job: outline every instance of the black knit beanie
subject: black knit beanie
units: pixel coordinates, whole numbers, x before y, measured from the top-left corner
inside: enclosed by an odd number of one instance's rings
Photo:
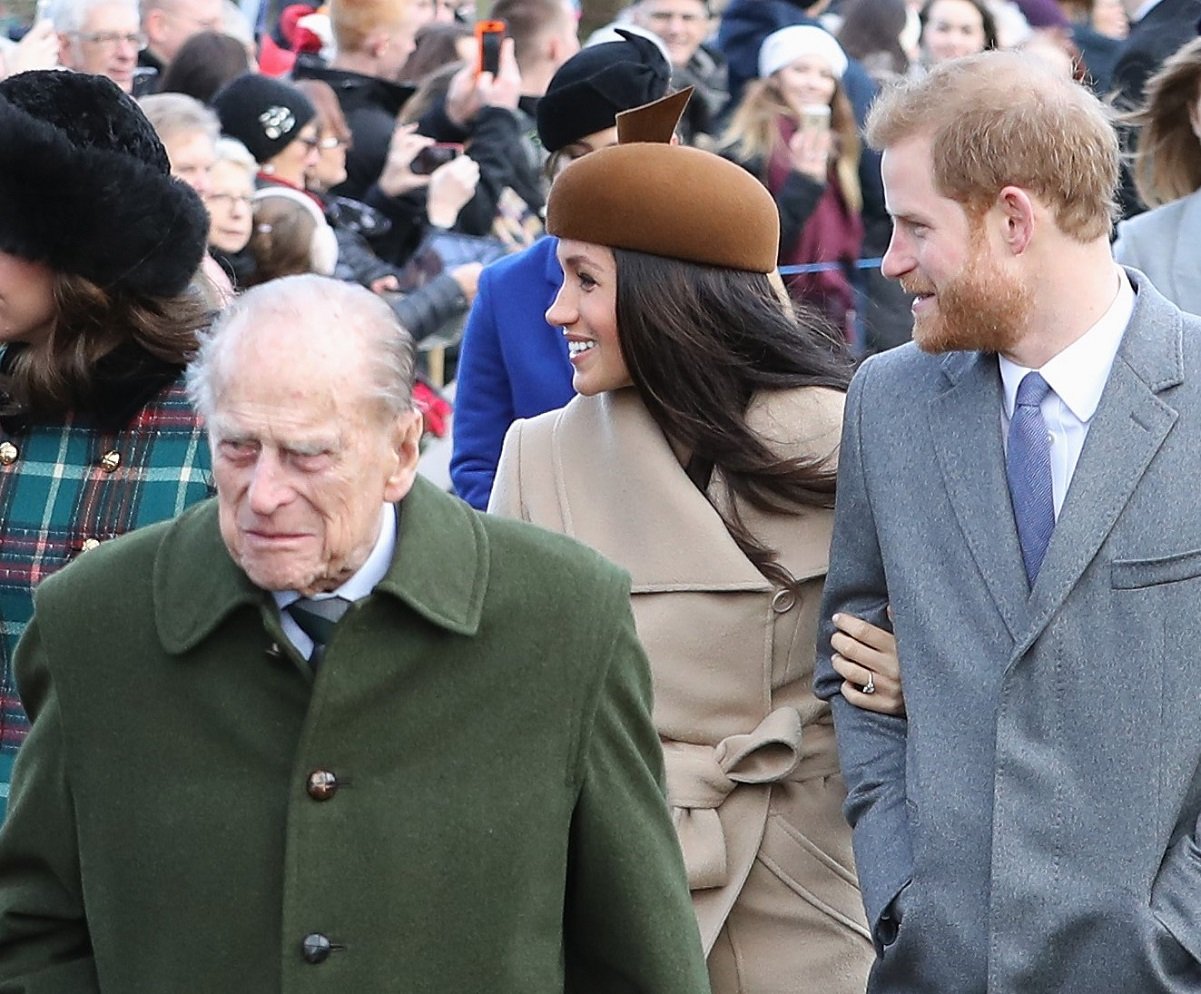
[[[208,237],[209,220],[199,197],[187,184],[171,177],[167,155],[154,130],[136,103],[106,77],[58,70],[17,73],[0,83],[0,251],[45,264],[58,272],[84,277],[107,289],[154,297],[173,296],[183,291],[199,267]]]
[[[617,33],[625,40],[598,44],[584,48],[561,66],[551,79],[546,93],[537,104],[537,123],[539,138],[547,151],[554,152],[586,136],[613,126],[618,113],[652,102],[666,94],[671,70],[659,47],[653,41],[619,28]]]
[[[225,134],[242,142],[260,165],[266,163],[296,139],[300,131],[316,114],[315,108],[304,93],[288,82],[255,73],[247,73],[229,82],[213,97],[213,105]]]

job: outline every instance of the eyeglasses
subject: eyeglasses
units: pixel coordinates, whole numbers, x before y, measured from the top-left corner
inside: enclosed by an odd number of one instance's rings
[[[312,149],[317,149],[322,151],[349,147],[349,142],[332,136],[324,138],[310,137],[301,136],[297,140]]]
[[[115,50],[122,43],[126,43],[139,52],[145,50],[148,44],[148,36],[141,32],[124,33],[114,32],[91,32],[87,33],[73,32],[73,35],[83,42]]]
[[[210,193],[205,198],[206,204],[220,204],[231,208],[239,204],[251,209],[253,201],[251,196],[247,195],[240,195],[228,193]]]

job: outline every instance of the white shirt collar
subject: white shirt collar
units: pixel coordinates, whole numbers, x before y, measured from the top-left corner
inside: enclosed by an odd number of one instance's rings
[[[316,595],[316,599],[337,596],[353,601],[365,598],[386,575],[393,560],[397,536],[395,506],[386,502],[381,508],[379,535],[369,556],[358,570],[334,591]],[[297,591],[275,591],[272,595],[281,611],[302,596]]]
[[[1133,289],[1126,274],[1119,269],[1119,284],[1114,300],[1099,320],[1082,336],[1047,362],[1039,371],[1053,391],[1082,424],[1087,424],[1094,415],[1134,308],[1135,298]],[[1005,415],[1012,418],[1019,383],[1030,370],[1000,355],[999,364],[1003,385]]]

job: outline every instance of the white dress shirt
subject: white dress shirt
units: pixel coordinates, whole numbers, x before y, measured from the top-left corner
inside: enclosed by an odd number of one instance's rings
[[[339,587],[331,592],[314,595],[315,600],[338,596],[353,602],[366,597],[386,575],[393,559],[396,541],[396,518],[394,505],[386,502],[381,509],[379,535],[371,552],[361,567]],[[285,634],[306,660],[312,653],[313,643],[310,637],[302,631],[290,614],[285,608],[301,598],[301,594],[294,591],[275,591],[272,595],[280,611],[281,626]]]
[[[1126,274],[1120,271],[1119,285],[1114,299],[1107,311],[1086,333],[1037,370],[1051,388],[1039,406],[1049,431],[1054,510],[1058,518],[1088,432],[1134,307],[1135,295]],[[1000,355],[999,364],[1003,388],[1002,431],[1006,446],[1018,388],[1025,375],[1032,371]]]

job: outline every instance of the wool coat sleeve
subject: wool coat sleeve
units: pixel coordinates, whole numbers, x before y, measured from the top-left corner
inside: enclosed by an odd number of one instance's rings
[[[890,905],[912,877],[913,856],[906,806],[906,752],[908,725],[904,718],[879,714],[850,705],[840,693],[841,679],[831,664],[832,615],[841,611],[888,628],[886,578],[865,473],[863,445],[863,411],[873,366],[869,358],[854,379],[848,394],[840,453],[838,487],[830,564],[823,596],[815,685],[816,695],[831,702],[841,766],[848,791],[844,812],[853,830],[854,853],[868,922],[878,952],[895,936]]]
[[[16,765],[8,817],[0,836],[0,990],[6,994],[87,994],[100,991],[85,916],[71,787],[67,777],[66,747],[58,702],[35,615],[14,655],[17,680],[32,726]]]
[[[651,717],[652,695],[649,664],[635,631],[627,586],[602,614],[621,619],[613,628],[608,660],[597,672],[600,683],[593,713],[586,717],[581,736],[578,797],[572,819],[564,918],[565,940],[565,991],[569,994],[605,994],[621,992],[652,994],[701,994],[709,991],[708,975],[679,848],[663,794],[663,763],[660,743]]]
[[[469,311],[459,355],[451,478],[458,496],[480,511],[487,508],[506,432],[515,419],[512,389],[501,344],[496,315],[497,300],[494,292],[492,272],[486,268],[481,274],[476,297]]]

